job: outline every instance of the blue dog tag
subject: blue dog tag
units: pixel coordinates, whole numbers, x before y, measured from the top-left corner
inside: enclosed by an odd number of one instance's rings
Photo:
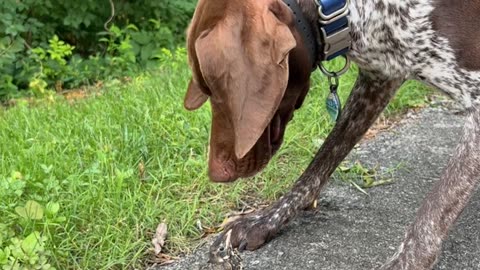
[[[330,93],[327,98],[326,103],[326,107],[327,111],[330,116],[332,121],[336,122],[340,116],[341,112],[341,103],[339,97],[337,93],[337,87],[332,85]]]

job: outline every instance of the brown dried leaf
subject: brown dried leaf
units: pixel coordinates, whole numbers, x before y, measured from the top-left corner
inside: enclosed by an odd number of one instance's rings
[[[162,266],[166,265],[171,264],[179,260],[181,258],[173,256],[161,253],[161,254],[158,255],[152,258],[150,258],[148,259],[148,263],[150,263],[156,266]],[[154,267],[150,268],[153,269],[154,269]]]
[[[154,246],[155,255],[159,255],[160,254],[165,243],[165,240],[167,236],[167,225],[164,223],[160,223],[157,228],[153,240],[152,238],[152,243]]]
[[[159,261],[159,265],[162,266],[174,263],[174,262],[180,258],[176,257],[175,257],[164,254],[160,254]]]

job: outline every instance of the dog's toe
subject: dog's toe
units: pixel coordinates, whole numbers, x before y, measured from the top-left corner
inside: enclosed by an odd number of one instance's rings
[[[241,251],[246,250],[255,250],[259,248],[274,237],[280,226],[275,223],[268,215],[260,215],[247,216],[239,219],[227,225],[225,232],[220,235],[215,242],[212,247],[219,246],[225,242],[228,232],[231,232],[231,236],[230,243],[233,248],[237,248]]]

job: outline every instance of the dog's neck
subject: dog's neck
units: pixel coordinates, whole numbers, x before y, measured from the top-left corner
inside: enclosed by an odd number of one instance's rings
[[[349,8],[350,28],[352,40],[351,48],[348,54],[360,69],[374,71],[377,76],[392,77],[400,76],[405,77],[410,77],[416,68],[421,69],[421,65],[414,66],[415,61],[410,61],[421,55],[424,46],[415,46],[416,41],[420,40],[428,44],[432,37],[432,29],[431,14],[433,9],[432,0],[350,0]],[[316,15],[309,11],[310,20],[314,20]],[[311,2],[308,0],[297,0],[301,2]],[[437,53],[442,53],[442,49]]]

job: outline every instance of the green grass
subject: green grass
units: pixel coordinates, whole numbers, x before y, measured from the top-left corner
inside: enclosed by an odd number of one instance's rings
[[[319,73],[315,73],[313,86],[301,110],[297,112],[287,131],[284,145],[265,171],[255,178],[242,180],[230,185],[211,184],[206,177],[206,156],[210,117],[209,105],[195,112],[186,112],[182,106],[183,97],[190,75],[182,55],[155,72],[137,77],[127,85],[111,83],[101,96],[88,98],[71,104],[62,100],[32,107],[21,105],[0,112],[0,251],[10,245],[13,237],[22,239],[34,231],[39,231],[45,238],[46,252],[42,253],[56,269],[114,269],[142,267],[150,256],[150,240],[158,223],[164,221],[169,225],[168,251],[174,253],[187,252],[201,233],[195,225],[198,220],[206,227],[218,225],[229,210],[238,206],[241,199],[247,196],[269,201],[278,197],[296,180],[332,127],[324,107],[324,102],[328,87]],[[386,112],[391,115],[408,107],[424,104],[429,91],[415,83],[408,83]],[[35,220],[21,217],[14,208],[25,205],[28,200],[38,201],[44,208],[49,203],[60,203],[60,212]],[[341,78],[341,96],[344,103],[355,78],[355,70]],[[138,168],[140,162],[145,166],[145,177],[141,176]]]

